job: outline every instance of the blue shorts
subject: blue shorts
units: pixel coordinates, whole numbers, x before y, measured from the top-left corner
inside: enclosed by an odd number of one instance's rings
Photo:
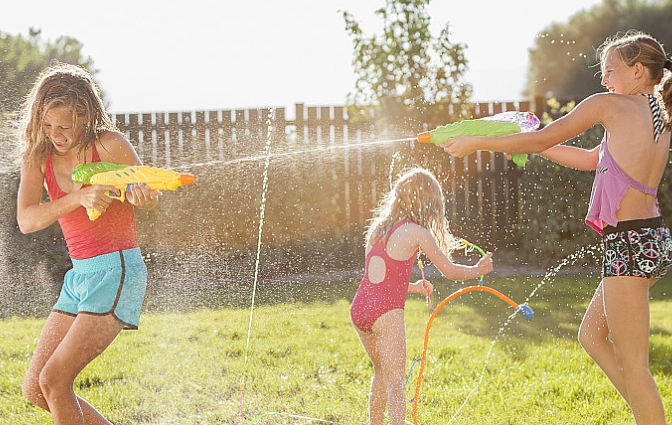
[[[100,315],[112,314],[123,324],[125,329],[137,329],[147,283],[147,270],[139,248],[135,248],[101,255],[89,259],[81,260],[72,259],[73,268],[66,273],[59,298],[54,306],[53,311],[75,316],[81,313]]]
[[[603,242],[604,250],[603,277],[624,276],[630,276],[646,278],[660,278],[664,276],[672,263],[672,239],[669,228],[665,225],[661,217],[648,219],[624,221],[618,223],[616,227],[608,226],[604,228]]]

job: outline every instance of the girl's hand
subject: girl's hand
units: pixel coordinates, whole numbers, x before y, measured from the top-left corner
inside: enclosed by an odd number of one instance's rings
[[[409,285],[409,293],[414,293],[419,294],[425,297],[429,296],[433,291],[433,286],[431,282],[425,279],[421,279],[416,282]]]
[[[156,207],[158,202],[158,198],[161,194],[161,192],[157,190],[153,190],[146,184],[140,183],[129,185],[127,189],[127,198],[130,203],[139,208],[145,210],[150,210]]]
[[[456,157],[461,158],[465,157],[475,152],[476,150],[473,146],[473,142],[479,138],[472,136],[458,136],[450,139],[446,142],[441,145],[445,152]]]
[[[91,185],[83,188],[79,190],[80,200],[80,204],[87,209],[94,209],[102,213],[104,213],[114,199],[107,195],[111,192],[118,196],[119,192],[114,186],[102,185]]]
[[[492,253],[491,252],[487,252],[486,256],[482,257],[478,262],[476,267],[480,270],[483,275],[487,274],[493,271]]]

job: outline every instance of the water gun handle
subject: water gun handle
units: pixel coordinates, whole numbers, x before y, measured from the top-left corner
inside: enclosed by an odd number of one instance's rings
[[[422,275],[423,284],[426,279],[425,276],[424,270],[424,266],[421,259],[419,255],[418,254],[417,263]],[[432,313],[434,309],[432,305],[431,294],[428,294],[426,298],[430,313]]]
[[[108,191],[106,195],[111,198],[124,202],[125,198],[125,188],[120,188],[120,194],[118,197],[113,191]],[[89,218],[92,221],[96,220],[102,213],[98,210],[94,208],[87,208],[86,210]]]

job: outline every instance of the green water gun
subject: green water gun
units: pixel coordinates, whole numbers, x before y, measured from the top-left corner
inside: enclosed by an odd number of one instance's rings
[[[439,146],[455,136],[500,136],[522,132],[528,132],[538,129],[540,124],[539,120],[533,112],[525,112],[511,111],[501,113],[488,117],[478,119],[466,120],[439,127],[433,130],[418,134],[417,140],[422,143],[432,143]],[[513,162],[520,167],[524,167],[528,159],[528,154],[513,154],[512,157]]]

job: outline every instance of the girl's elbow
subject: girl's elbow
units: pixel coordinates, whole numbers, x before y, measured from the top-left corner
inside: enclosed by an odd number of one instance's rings
[[[29,223],[27,223],[21,220],[17,220],[19,229],[20,230],[22,234],[27,234],[32,233],[38,230],[37,228]]]
[[[40,224],[34,220],[32,220],[28,217],[23,214],[19,213],[17,216],[17,221],[18,227],[22,234],[27,234],[35,232],[40,230],[44,228],[44,226],[40,226]]]

